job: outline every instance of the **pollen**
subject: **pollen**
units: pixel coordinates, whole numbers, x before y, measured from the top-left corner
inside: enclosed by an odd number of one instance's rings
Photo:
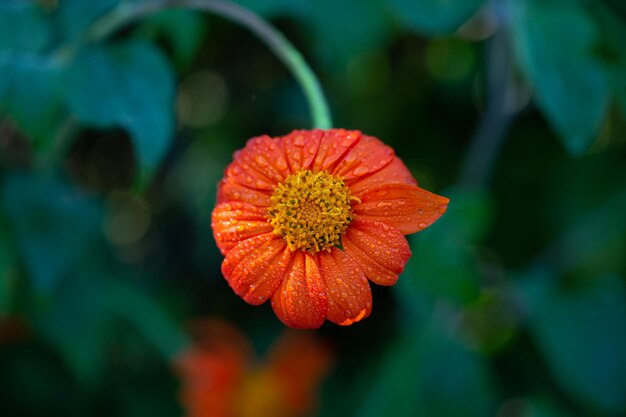
[[[271,205],[268,211],[268,221],[274,228],[274,233],[283,236],[290,250],[295,251],[299,249],[306,252],[313,253],[325,250],[329,251],[334,246],[341,246],[341,238],[352,219],[351,202],[359,199],[352,196],[343,179],[334,176],[324,171],[316,173],[306,170],[302,170],[288,177],[276,187],[271,198]]]

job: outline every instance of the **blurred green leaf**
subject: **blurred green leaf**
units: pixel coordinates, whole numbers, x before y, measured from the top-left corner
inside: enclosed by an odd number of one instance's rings
[[[398,340],[386,355],[380,372],[357,415],[363,417],[391,415],[395,416],[454,417],[458,416],[479,417],[493,414],[494,398],[491,376],[483,360],[443,332],[440,325],[433,321],[416,335],[408,335]]]
[[[572,219],[566,230],[538,255],[529,268],[531,276],[542,270],[552,274],[563,274],[582,271],[595,271],[610,273],[618,270],[625,265],[624,250],[626,246],[626,218],[623,214],[626,206],[626,184],[618,184],[613,195],[604,198],[600,205],[595,199],[596,206],[583,215],[578,215]]]
[[[50,62],[40,58],[16,55],[10,59],[4,60],[0,57],[0,112],[5,113],[13,119],[21,131],[39,146],[50,146],[52,138],[59,127],[63,108],[62,87],[62,69]]]
[[[624,48],[624,39],[626,39],[626,22],[604,4],[600,2],[590,7],[590,10],[598,22],[602,36],[602,42],[598,47],[611,74],[613,84],[615,88],[616,98],[624,119],[626,119],[626,48]]]
[[[564,0],[529,0],[515,3],[513,25],[514,42],[516,55],[526,75],[534,86],[538,105],[560,137],[564,145],[569,152],[576,155],[584,152],[596,138],[606,113],[611,91],[610,82],[606,69],[598,57],[596,48],[600,39],[598,27],[592,18],[578,1]]]
[[[169,44],[172,50],[174,60],[178,66],[184,69],[188,68],[192,62],[204,40],[205,28],[204,20],[201,14],[193,11],[180,9],[181,10],[168,10],[157,14],[147,19],[142,25],[142,31],[149,33],[153,33],[164,37]]]
[[[107,268],[106,263],[99,262],[89,266],[98,270],[89,275],[85,274],[63,281],[54,294],[53,301],[39,309],[35,321],[39,333],[44,339],[58,350],[67,365],[81,381],[91,384],[94,383],[108,361],[107,354],[116,329],[115,325],[121,323],[127,324],[168,364],[187,344],[185,336],[180,329],[167,315],[161,306],[144,293],[128,283],[107,275],[101,271]]]
[[[138,41],[132,41],[111,46],[101,45],[85,50],[77,57],[70,70],[66,80],[69,106],[78,119],[86,124],[101,128],[122,127],[128,131],[133,142],[140,168],[140,178],[145,180],[151,174],[162,159],[168,149],[173,136],[174,124],[174,76],[168,62],[158,50],[149,43]]]
[[[57,11],[57,19],[60,27],[60,31],[65,39],[72,39],[82,35],[95,20],[116,6],[121,0],[73,0],[69,1],[60,1]]]
[[[236,2],[268,18],[289,17],[296,20],[309,29],[313,37],[314,51],[325,64],[344,71],[347,64],[356,57],[369,53],[377,48],[385,42],[391,32],[391,26],[382,0],[369,1],[353,0],[346,0],[339,2],[331,0],[304,0],[295,2],[290,0],[244,0]]]
[[[475,350],[490,354],[500,350],[512,340],[517,330],[517,313],[509,298],[506,289],[502,288],[490,288],[482,291],[480,297],[466,306],[461,313],[459,323],[459,331],[463,336],[464,341]]]
[[[407,416],[415,416],[415,395],[419,388],[419,382],[415,379],[419,360],[419,354],[416,348],[416,337],[401,337],[391,345],[390,349],[383,355],[384,360],[379,373],[375,378],[372,387],[359,411],[356,415],[360,417],[374,417],[386,415],[400,417]]]
[[[167,361],[171,360],[176,354],[180,353],[187,343],[186,337],[179,327],[169,318],[158,304],[142,292],[128,284],[120,281],[111,281],[106,290],[106,300],[108,307],[113,313],[131,324],[140,335]]]
[[[0,3],[0,65],[8,57],[1,55],[7,51],[20,52],[31,52],[40,51],[48,45],[52,38],[52,33],[50,25],[45,15],[37,2],[31,1],[12,1]]]
[[[20,130],[37,144],[46,143],[57,129],[62,101],[60,89],[60,68],[48,59],[33,54],[49,46],[54,37],[51,23],[37,2],[21,1],[19,2],[7,2],[0,4],[0,115],[4,113],[14,120]]]
[[[467,417],[493,415],[494,411],[494,392],[490,374],[483,359],[447,335],[442,330],[441,323],[433,323],[425,329],[423,334],[415,348],[419,348],[421,365],[419,371],[420,389],[417,403],[418,415],[428,416],[451,417],[462,415]]]
[[[0,318],[10,312],[12,305],[15,281],[17,273],[17,261],[15,252],[5,227],[1,221],[0,223]]]
[[[616,98],[621,111],[622,116],[625,120],[626,118],[626,86],[620,86],[616,91]]]
[[[544,400],[534,400],[528,404],[524,404],[524,409],[526,412],[523,416],[530,417],[567,417],[571,415],[565,412],[560,409],[555,405],[548,401]]]
[[[558,382],[577,400],[585,402],[603,411],[618,414],[626,411],[626,334],[626,290],[622,281],[616,277],[599,278],[587,287],[565,290],[554,287],[545,294],[530,316],[530,326],[536,340]]]
[[[296,2],[289,0],[240,0],[236,2],[262,16],[270,18],[274,18],[282,16],[298,16],[305,17],[311,10],[311,0],[304,0]]]
[[[58,351],[67,367],[76,375],[79,381],[90,384],[95,383],[106,361],[104,349],[107,335],[108,317],[106,308],[102,277],[101,273],[92,273],[91,276],[73,277],[63,282],[54,292],[51,298],[52,302],[38,311],[35,320],[35,325],[40,336]]]
[[[472,16],[476,13],[481,6],[485,3],[485,0],[388,0],[387,3],[396,17],[410,28],[429,36],[434,36],[452,33],[456,30]]]
[[[369,53],[385,42],[391,31],[391,26],[386,16],[383,3],[379,1],[345,0],[339,2],[332,0],[315,0],[311,2],[310,11],[305,17],[304,23],[310,23],[315,37],[315,50],[327,64],[344,71],[347,63],[352,59],[360,55]]]
[[[451,302],[462,305],[468,303],[479,295],[478,269],[475,246],[480,243],[488,229],[491,221],[491,207],[487,197],[483,192],[458,188],[445,193],[451,200],[448,211],[433,225],[426,230],[410,238],[413,254],[402,277],[394,288],[395,295],[409,310],[423,304],[423,297],[436,298],[444,298]]]
[[[57,180],[16,174],[5,179],[0,196],[0,203],[6,214],[21,257],[23,258],[27,270],[37,290],[44,293],[51,291],[72,269],[78,262],[86,262],[91,251],[97,250],[95,243],[100,235],[100,209],[96,202],[88,198],[69,186]]]

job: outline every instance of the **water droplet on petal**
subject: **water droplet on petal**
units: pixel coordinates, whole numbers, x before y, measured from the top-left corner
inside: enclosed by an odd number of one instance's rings
[[[357,176],[361,176],[366,174],[370,172],[370,169],[364,166],[359,166],[353,170],[353,174]]]
[[[295,137],[293,143],[295,146],[302,147],[305,145],[305,140],[303,136],[300,135]]]
[[[387,189],[382,189],[376,192],[376,196],[380,197],[384,197],[385,196],[389,193]]]
[[[288,166],[285,160],[286,159],[280,158],[276,160],[276,164],[277,168],[281,170],[285,170],[288,169]]]

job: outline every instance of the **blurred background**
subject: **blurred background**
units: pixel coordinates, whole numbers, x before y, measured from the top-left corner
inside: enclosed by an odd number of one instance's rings
[[[250,137],[263,134],[280,135],[312,125],[306,101],[292,75],[259,39],[243,28],[218,16],[183,9],[147,13],[158,0],[0,0],[0,416],[327,416],[540,417],[626,415],[626,5],[622,0],[251,0],[238,2],[274,24],[302,53],[320,79],[332,109],[334,126],[360,130],[393,146],[423,187],[452,199],[447,213],[431,228],[409,238],[414,255],[394,288],[374,287],[374,311],[369,319],[346,328],[326,323],[319,331],[287,333],[268,305],[253,308],[234,295],[220,273],[221,258],[209,228],[217,183],[232,154]]]

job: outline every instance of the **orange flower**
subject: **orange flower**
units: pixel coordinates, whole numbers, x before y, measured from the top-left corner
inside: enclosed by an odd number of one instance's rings
[[[259,417],[263,416],[296,417],[310,414],[315,405],[315,393],[322,379],[328,371],[331,363],[330,349],[309,334],[290,332],[283,334],[270,351],[267,360],[260,363],[251,362],[252,351],[247,341],[237,330],[225,323],[209,320],[197,324],[194,330],[198,341],[183,353],[177,363],[177,370],[181,380],[181,401],[188,417]]]
[[[192,329],[192,333],[197,341],[181,355],[176,364],[178,373],[181,379],[181,401],[185,408],[187,417],[234,417],[233,405],[236,401],[238,387],[245,373],[247,359],[250,349],[247,342],[239,332],[227,324],[219,321],[209,320],[195,323]]]
[[[326,319],[341,325],[349,325],[370,315],[372,307],[372,298],[368,280],[379,285],[394,285],[411,254],[405,235],[417,232],[429,226],[446,211],[449,200],[419,188],[416,181],[392,149],[373,137],[342,129],[295,131],[278,139],[265,136],[250,139],[243,150],[236,152],[218,188],[217,205],[212,214],[212,227],[218,247],[225,256],[221,271],[233,290],[248,303],[258,305],[270,299],[275,313],[285,325],[297,328],[318,328]]]

